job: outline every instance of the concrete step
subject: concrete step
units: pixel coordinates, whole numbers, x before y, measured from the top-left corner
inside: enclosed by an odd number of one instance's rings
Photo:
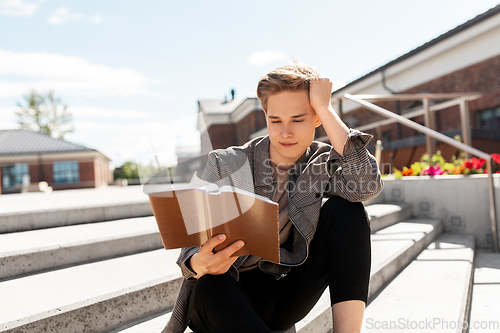
[[[391,226],[372,235],[372,269],[370,291],[370,295],[374,294],[381,286],[392,278],[401,268],[405,266],[423,250],[442,230],[442,223],[438,220],[411,219],[406,222],[401,222]],[[328,332],[332,326],[332,322],[329,292],[327,289],[316,305],[304,319],[295,325],[297,332]],[[125,325],[107,333],[115,333],[160,332],[168,321],[170,316],[170,312],[163,312],[149,318],[136,321]],[[188,328],[185,332],[191,332]]]
[[[0,234],[0,279],[11,278],[17,276],[70,265],[158,249],[163,247],[155,219],[151,217],[125,219],[106,222],[85,224],[4,234]]]
[[[88,189],[57,191],[49,194],[41,193],[29,193],[6,195],[0,196],[0,233],[5,233],[32,230],[78,224],[136,217],[151,216],[152,212],[148,198],[142,191],[142,186],[133,186],[129,187],[109,187],[94,189]]]
[[[430,245],[407,267],[379,293],[367,307],[364,316],[362,332],[413,332],[418,331],[445,332],[462,332],[462,324],[468,319],[468,308],[472,283],[474,252],[474,239],[473,235],[453,234],[443,234]]]
[[[162,249],[55,270],[0,282],[0,332],[105,332],[136,319],[171,309],[175,302],[182,279],[180,270],[175,263],[180,250],[167,251]]]
[[[154,217],[126,219],[97,223],[91,223],[12,233],[0,234],[0,279],[10,278],[21,275],[59,267],[74,264],[161,248],[162,244]],[[407,216],[410,209],[404,205],[378,204],[366,207],[371,219],[372,227],[395,223],[395,219]],[[82,209],[86,211],[94,209],[87,207]]]
[[[371,229],[373,233],[374,232],[394,224],[398,222],[406,220],[412,216],[412,205],[405,203],[377,203],[368,205],[365,208],[369,216]]]
[[[474,279],[472,293],[472,298],[469,324],[469,333],[473,333],[500,332],[500,304],[498,300],[500,293],[500,254],[484,250],[475,252],[475,260]]]
[[[406,266],[428,245],[442,232],[442,221],[434,219],[411,219],[404,222],[400,222],[372,234],[372,264],[370,281],[369,298],[373,297],[376,292],[380,290],[382,286],[392,279],[402,268]],[[332,326],[332,320],[329,290],[327,289],[316,305],[304,319],[295,325],[298,333],[315,332],[328,332]]]
[[[107,332],[108,333],[160,333],[164,328],[169,320],[171,315],[171,311],[166,311],[132,322]],[[192,332],[188,327],[185,332]]]

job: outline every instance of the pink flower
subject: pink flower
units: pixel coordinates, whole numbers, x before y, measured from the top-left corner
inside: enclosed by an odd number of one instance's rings
[[[422,171],[422,174],[432,176],[445,174],[445,171],[441,169],[442,168],[438,165],[434,166],[430,166]]]

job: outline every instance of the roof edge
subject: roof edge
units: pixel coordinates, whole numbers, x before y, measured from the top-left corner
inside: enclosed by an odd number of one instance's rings
[[[442,34],[400,56],[358,78],[350,82],[344,86],[332,92],[332,95],[341,91],[383,70],[411,57],[436,44],[461,32],[493,16],[500,13],[500,4],[499,4],[483,13],[478,15],[473,18]]]

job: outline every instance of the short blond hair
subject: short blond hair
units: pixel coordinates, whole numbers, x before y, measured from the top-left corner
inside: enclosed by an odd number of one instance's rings
[[[284,91],[295,91],[302,90],[309,91],[309,83],[312,79],[320,77],[320,73],[315,69],[304,63],[299,61],[293,60],[293,63],[285,66],[279,67],[260,78],[257,88],[257,96],[261,103],[263,109],[267,114],[267,106],[268,98],[272,95]]]

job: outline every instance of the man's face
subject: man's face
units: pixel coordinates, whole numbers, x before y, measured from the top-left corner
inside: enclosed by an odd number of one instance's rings
[[[308,91],[304,90],[298,91],[285,91],[272,95],[268,98],[266,119],[270,140],[270,157],[273,163],[277,165],[282,164],[289,166],[297,161],[311,144],[314,138],[315,128],[321,124],[319,118],[314,111],[309,102]]]

